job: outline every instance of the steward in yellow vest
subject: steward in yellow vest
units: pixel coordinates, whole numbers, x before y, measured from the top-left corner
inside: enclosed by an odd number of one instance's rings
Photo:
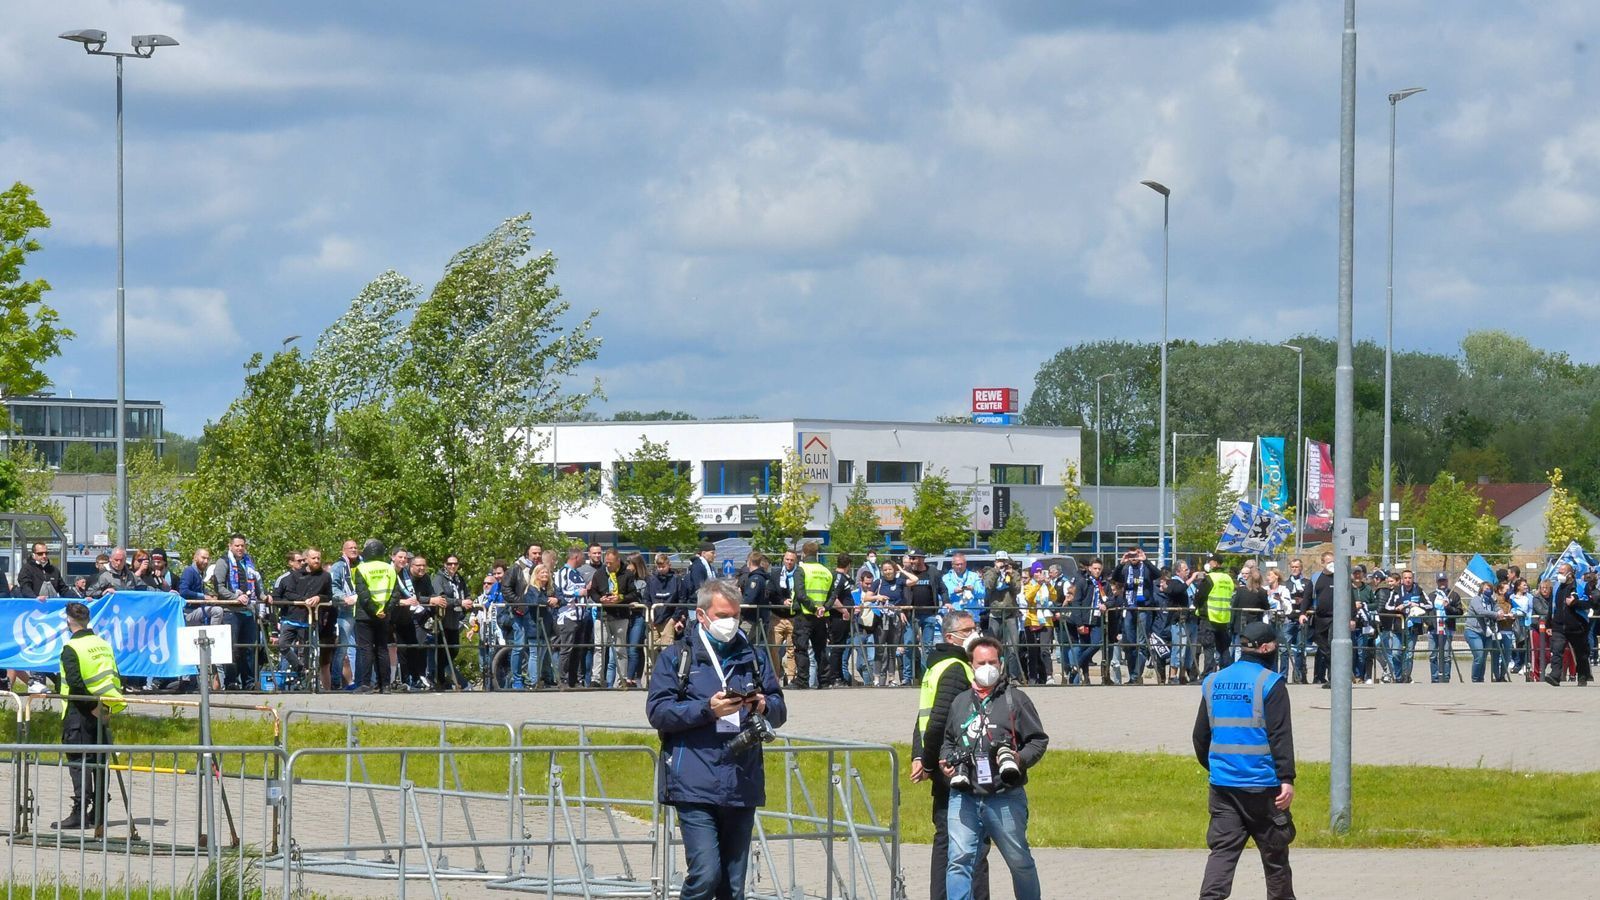
[[[70,638],[65,642],[60,655],[61,690],[68,699],[62,725],[62,745],[102,745],[112,743],[110,716],[125,709],[121,680],[111,646],[89,628],[90,613],[85,603],[67,603],[65,611]],[[73,792],[72,810],[68,817],[52,825],[59,830],[103,826],[106,812],[105,753],[66,753]],[[86,777],[90,785],[86,792],[84,783]]]
[[[355,679],[357,693],[386,692],[390,679],[389,650],[390,636],[388,607],[399,581],[399,568],[403,563],[405,551],[397,547],[393,558],[387,555],[384,544],[375,538],[364,543],[362,554],[363,562],[355,567],[351,578],[357,598],[354,614],[357,655]]]

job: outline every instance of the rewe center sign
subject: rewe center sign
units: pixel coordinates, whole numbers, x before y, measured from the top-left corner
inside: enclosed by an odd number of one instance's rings
[[[833,472],[833,456],[831,448],[831,432],[798,432],[799,451],[806,483],[815,484],[826,484],[832,482]]]

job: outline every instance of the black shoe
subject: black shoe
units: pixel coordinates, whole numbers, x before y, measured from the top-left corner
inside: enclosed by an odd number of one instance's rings
[[[360,694],[371,694],[375,692],[375,690],[372,685],[363,685],[355,689],[353,693]]]
[[[51,828],[57,830],[73,830],[85,828],[88,822],[79,809],[74,808],[67,818],[51,824]]]

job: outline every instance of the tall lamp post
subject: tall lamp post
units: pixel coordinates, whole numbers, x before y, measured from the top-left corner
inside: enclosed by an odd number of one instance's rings
[[[1386,298],[1386,336],[1384,368],[1383,493],[1380,519],[1382,531],[1382,566],[1387,570],[1392,564],[1391,552],[1392,512],[1391,498],[1392,488],[1391,460],[1392,438],[1392,363],[1394,311],[1393,288],[1395,218],[1395,185],[1396,107],[1401,100],[1426,90],[1420,87],[1413,87],[1387,94],[1391,109],[1388,187],[1389,191],[1388,206],[1389,217]]]
[[[1096,483],[1094,524],[1095,534],[1094,538],[1095,554],[1098,558],[1101,552],[1101,525],[1100,519],[1102,507],[1101,445],[1103,427],[1101,407],[1102,386],[1105,379],[1121,373],[1112,372],[1097,376],[1095,380],[1096,412]],[[1160,536],[1158,531],[1158,545],[1160,542]]]
[[[1335,372],[1335,497],[1333,523],[1335,534],[1335,565],[1333,589],[1333,621],[1350,621],[1353,611],[1349,551],[1336,539],[1339,526],[1351,516],[1354,418],[1353,331],[1353,291],[1357,43],[1355,0],[1345,0],[1341,52],[1341,83],[1338,299],[1338,339]],[[1333,628],[1329,672],[1332,687],[1330,699],[1330,832],[1341,835],[1348,833],[1351,822],[1351,752],[1353,647],[1349,629]]]
[[[1170,191],[1168,187],[1154,180],[1143,180],[1141,184],[1157,192],[1163,199],[1163,280],[1161,321],[1158,457],[1158,567],[1166,565],[1164,533],[1166,521],[1166,492],[1165,469],[1168,366],[1168,318]],[[1176,553],[1176,533],[1175,528],[1173,533],[1174,553]]]
[[[1177,516],[1178,447],[1179,438],[1206,437],[1208,433],[1173,433],[1172,438],[1172,480],[1173,488],[1172,521],[1174,565],[1178,557]]]
[[[1296,487],[1296,523],[1295,548],[1298,553],[1303,547],[1304,500],[1303,496],[1304,474],[1303,409],[1303,347],[1281,342],[1280,346],[1294,352],[1297,357],[1297,401],[1296,450],[1297,464]]]
[[[115,432],[116,454],[115,472],[117,497],[116,524],[116,543],[125,546],[129,543],[129,507],[126,462],[126,367],[124,257],[123,68],[123,58],[149,59],[158,47],[179,45],[173,38],[160,34],[133,35],[131,53],[104,50],[107,36],[103,30],[81,29],[60,34],[59,38],[81,44],[87,54],[114,57],[116,70],[116,169],[117,187],[116,210],[116,349],[117,387]]]

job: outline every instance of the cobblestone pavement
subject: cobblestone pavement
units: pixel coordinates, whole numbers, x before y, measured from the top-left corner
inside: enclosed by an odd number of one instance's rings
[[[1600,690],[1521,684],[1387,685],[1355,688],[1355,755],[1358,761],[1385,764],[1419,763],[1531,770],[1592,770],[1600,766],[1591,734]],[[1458,898],[1589,898],[1600,875],[1600,845],[1564,847],[1451,850],[1298,850],[1293,855],[1299,892],[1306,897],[1431,896]],[[1055,746],[1185,753],[1198,699],[1195,687],[1030,688]],[[285,707],[392,713],[422,717],[452,715],[494,720],[580,720],[600,725],[642,722],[642,693],[576,692],[572,693],[363,696],[263,696],[256,699]],[[1100,898],[1194,895],[1204,862],[1204,849],[1173,851],[1047,849],[1036,851],[1047,898],[1087,894]],[[792,692],[790,730],[807,735],[874,741],[905,740],[915,708],[914,690],[859,690]],[[296,789],[296,842],[336,861],[346,848],[377,841],[371,804],[378,804],[378,820],[393,830],[402,818],[398,796],[305,785]],[[194,865],[195,850],[150,859],[121,849],[79,857],[75,849],[12,843],[5,849],[11,877],[26,881],[36,871],[117,884],[129,872],[133,879],[182,882]],[[194,844],[193,782],[162,777],[129,773],[135,819],[148,839]],[[1328,691],[1297,687],[1292,692],[1300,757],[1328,758]],[[245,843],[263,840],[271,825],[263,785],[230,783],[230,800]],[[333,896],[397,896],[393,876],[372,880],[313,873],[302,880],[306,888]],[[460,834],[466,829],[460,799],[443,803],[423,793],[416,813],[430,834]],[[927,896],[927,846],[907,845],[903,852],[909,897]],[[468,800],[479,835],[505,833],[504,801]],[[46,770],[33,784],[44,824],[54,817],[61,773]],[[1241,865],[1236,898],[1264,897],[1259,864],[1249,851]],[[478,882],[448,882],[445,894],[455,897],[507,896]],[[796,869],[820,872],[823,856],[814,844],[795,850]],[[622,871],[617,851],[595,851],[589,862],[602,874]],[[547,835],[550,822],[536,803],[525,814],[528,834]],[[619,834],[648,837],[643,822],[619,817]],[[498,873],[506,868],[506,849],[488,851],[485,868]],[[470,850],[441,850],[455,866],[475,866]],[[0,769],[0,797],[13,798],[12,769]],[[1002,863],[996,873],[995,898],[1011,897]],[[574,872],[570,849],[555,853],[557,872]],[[117,810],[109,831],[115,838],[126,816]],[[631,852],[637,869],[647,868],[642,848]],[[427,882],[412,879],[409,891],[428,894]],[[282,873],[267,871],[268,885],[279,885]],[[538,849],[534,863],[544,866],[547,850]],[[355,830],[345,832],[347,809]],[[787,868],[787,852],[773,864]]]

